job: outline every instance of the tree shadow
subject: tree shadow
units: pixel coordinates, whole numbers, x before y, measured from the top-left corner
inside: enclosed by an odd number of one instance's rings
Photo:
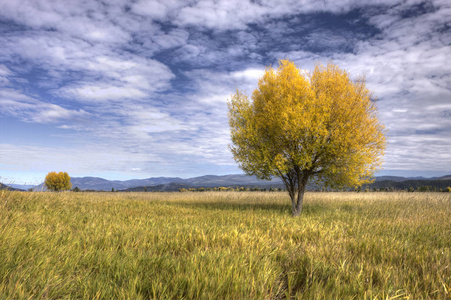
[[[292,211],[290,202],[284,203],[240,203],[224,201],[214,201],[210,202],[200,201],[192,201],[188,202],[184,201],[170,201],[165,204],[170,205],[181,207],[217,211],[255,211],[274,212],[291,215]],[[328,209],[325,206],[318,203],[304,203],[303,209],[301,215],[315,215],[323,212]]]
[[[222,201],[207,202],[203,201],[192,201],[188,202],[182,201],[171,201],[166,204],[171,205],[184,207],[189,208],[196,208],[208,210],[238,211],[253,211],[257,210],[266,211],[270,211],[291,212],[291,208],[289,203],[285,204],[271,203],[241,203]]]

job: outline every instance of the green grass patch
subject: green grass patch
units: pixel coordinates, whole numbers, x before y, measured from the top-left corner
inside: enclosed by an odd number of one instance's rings
[[[49,298],[69,298],[162,299],[173,298],[196,299],[237,299],[330,298],[379,299],[383,298],[444,299],[451,297],[451,195],[444,193],[307,193],[305,199],[304,210],[299,218],[292,218],[288,195],[284,193],[232,192],[176,193],[27,193],[0,191],[0,299]]]

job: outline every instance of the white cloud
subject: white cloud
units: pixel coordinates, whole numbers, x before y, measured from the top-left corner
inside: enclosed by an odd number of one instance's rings
[[[410,137],[393,137],[389,145],[384,158],[386,167],[384,168],[387,170],[429,170],[449,172],[449,165],[446,163],[450,161],[449,148],[449,138],[446,136],[439,136],[421,135],[417,134],[415,141]]]
[[[166,34],[167,33],[158,32],[160,33],[154,34],[150,39],[162,49],[168,49],[176,47],[185,45],[186,44],[189,37],[189,32],[185,30],[181,29],[174,29],[172,30]]]
[[[268,8],[249,1],[244,1],[232,0],[230,1],[198,1],[195,5],[183,7],[178,14],[176,22],[181,25],[198,25],[211,28],[226,29],[243,29],[247,27],[247,24],[255,21],[260,17],[269,12]]]
[[[58,170],[62,170],[66,171],[72,176],[87,174],[91,174],[100,170],[112,172],[117,172],[130,170],[128,166],[139,165],[144,161],[159,161],[159,157],[150,153],[132,153],[121,147],[111,147],[108,145],[101,145],[89,143],[82,145],[69,147],[65,146],[60,146],[54,147],[0,144],[0,165],[21,171],[42,171],[44,177],[48,171]],[[15,167],[11,166],[10,162],[22,161],[20,165]]]
[[[70,110],[54,104],[46,103],[25,95],[13,89],[0,89],[0,106],[2,110],[2,114],[8,114],[19,118],[29,122],[44,123],[73,122],[83,122],[90,114],[83,110]]]
[[[71,3],[59,2],[43,0],[27,0],[23,1],[0,1],[0,14],[7,18],[36,29],[54,29],[69,36],[92,42],[115,43],[122,43],[128,41],[130,37],[128,33],[122,28],[116,25],[114,21],[114,15],[120,13],[112,7],[108,5],[104,5],[97,1],[79,1]],[[107,18],[110,13],[113,18]]]
[[[230,99],[231,95],[235,93],[236,89],[243,90],[250,96],[252,92],[257,86],[259,78],[264,74],[264,67],[251,67],[242,70],[225,73],[212,72],[208,69],[204,69],[186,72],[186,76],[190,77],[196,82],[198,89],[196,93],[190,96],[191,100],[205,104],[221,107],[221,111],[226,108],[226,102]]]
[[[265,71],[264,69],[249,68],[241,71],[237,71],[230,73],[231,77],[238,79],[238,80],[249,81],[253,83],[258,82],[258,81],[263,75]]]
[[[154,91],[167,88],[170,81],[174,76],[168,67],[157,61],[140,57],[132,54],[117,54],[112,49],[101,46],[93,46],[88,43],[71,39],[67,39],[57,34],[42,34],[33,37],[29,36],[13,38],[3,38],[3,44],[12,52],[3,54],[3,59],[11,61],[13,56],[20,55],[23,59],[31,61],[50,72],[56,74],[52,77],[57,81],[68,72],[83,72],[85,76],[77,83],[73,84],[78,87],[79,84],[86,85],[88,89],[90,84],[82,84],[86,76],[92,81],[99,81],[103,84],[139,90],[143,92]],[[81,75],[76,73],[75,78]]]
[[[163,112],[155,108],[149,107],[139,107],[134,106],[133,109],[125,109],[122,114],[127,118],[127,123],[124,127],[128,135],[132,135],[138,138],[144,138],[150,140],[150,141],[154,139],[150,134],[159,133],[164,133],[168,134],[183,131],[183,134],[189,134],[189,131],[195,130],[196,128],[173,117],[168,113]]]
[[[9,81],[8,76],[12,75],[11,74],[11,71],[5,66],[0,64],[0,86],[4,86],[9,84]]]
[[[104,84],[93,84],[87,83],[87,84],[74,87],[70,87],[63,89],[62,94],[68,97],[73,98],[79,100],[91,100],[112,101],[117,100],[143,98],[148,95],[138,89],[129,87],[119,86]]]
[[[162,20],[166,18],[170,12],[180,7],[182,4],[176,1],[150,1],[140,0],[133,4],[131,9],[134,13],[151,18],[153,20]]]
[[[11,71],[5,66],[4,65],[0,65],[0,76],[5,77],[11,75]]]

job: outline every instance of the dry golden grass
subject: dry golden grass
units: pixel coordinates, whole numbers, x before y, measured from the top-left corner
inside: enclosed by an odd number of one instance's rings
[[[291,217],[288,194],[276,192],[133,193],[25,193],[0,191],[0,299],[47,298],[156,298],[219,299],[320,298],[388,299],[401,298],[418,299],[427,298],[440,299],[451,298],[451,193],[306,193],[304,210],[300,218]]]

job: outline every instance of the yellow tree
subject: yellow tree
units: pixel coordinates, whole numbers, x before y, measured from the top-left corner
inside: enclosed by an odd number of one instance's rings
[[[286,60],[280,60],[278,69],[268,68],[258,83],[258,88],[252,93],[252,101],[242,92],[236,91],[229,103],[229,121],[232,143],[230,147],[235,159],[247,175],[255,175],[262,180],[277,176],[283,180],[291,199],[293,216],[297,216],[301,213],[305,189],[309,179],[319,180],[330,187],[358,186],[370,182],[375,170],[379,168],[386,144],[383,126],[377,117],[377,110],[370,91],[366,88],[364,78],[353,81],[347,72],[332,64],[316,66],[313,72],[309,73],[299,70],[293,62]]]
[[[69,190],[72,186],[71,181],[70,183],[70,178],[67,172],[49,172],[45,178],[45,186],[50,190],[54,191],[58,191]]]

